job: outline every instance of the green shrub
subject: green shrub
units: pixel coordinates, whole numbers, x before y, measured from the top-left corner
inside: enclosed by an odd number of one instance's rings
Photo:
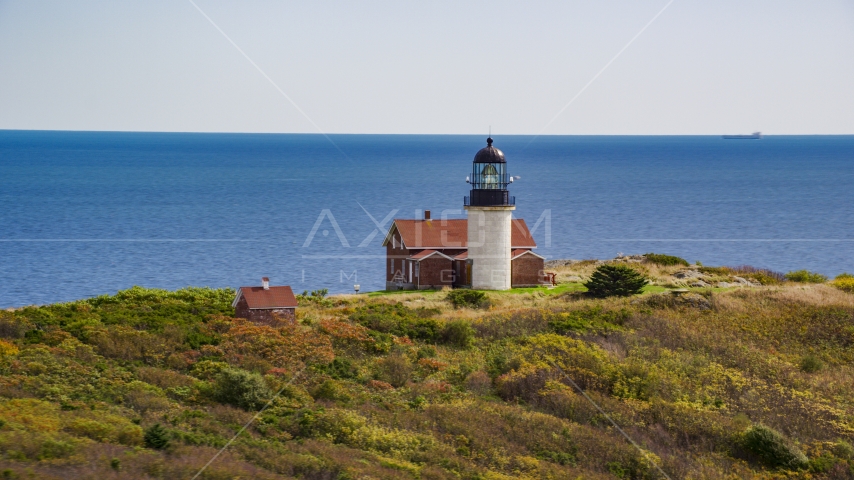
[[[158,423],[145,430],[144,441],[146,447],[154,449],[163,449],[169,446],[169,436],[167,431]]]
[[[441,336],[443,343],[454,346],[458,348],[467,348],[473,344],[475,336],[475,331],[469,322],[462,320],[455,320],[446,323]]]
[[[313,390],[311,394],[314,399],[322,399],[334,401],[339,400],[344,401],[348,401],[350,397],[347,393],[337,381],[329,379],[325,381]]]
[[[806,270],[798,270],[796,271],[791,271],[785,274],[785,278],[790,281],[802,283],[825,283],[828,279],[826,276],[819,273],[813,272]]]
[[[356,368],[353,364],[352,360],[346,357],[336,357],[333,361],[325,365],[316,365],[312,367],[319,372],[325,373],[335,379],[352,379],[357,377],[358,373]]]
[[[777,468],[797,469],[805,467],[809,461],[803,452],[790,442],[778,432],[764,425],[757,424],[748,428],[743,434],[742,441],[744,448],[756,456],[764,463],[770,467]]]
[[[259,374],[237,369],[228,368],[222,371],[217,377],[214,389],[214,396],[218,401],[248,410],[257,410],[264,406],[272,397],[273,393],[267,386],[264,380]]]
[[[477,308],[486,307],[488,300],[485,293],[477,290],[463,289],[449,291],[445,298],[456,308],[468,307],[471,308]]]
[[[24,344],[36,344],[44,342],[44,331],[37,329],[33,329],[26,332],[24,336]]]
[[[835,456],[842,459],[849,460],[854,459],[854,446],[844,440],[840,440],[836,442],[833,448],[833,452]]]
[[[670,255],[662,254],[648,253],[643,255],[645,257],[646,261],[655,264],[664,266],[668,266],[679,265],[688,266],[689,262],[684,259],[680,257]]]
[[[297,294],[296,297],[298,299],[321,299],[325,298],[328,294],[328,289],[321,289],[317,290],[314,290],[309,293],[306,289],[301,294]]]
[[[419,318],[404,326],[403,333],[413,339],[426,341],[427,342],[435,342],[439,335],[441,327],[437,320],[430,318]]]
[[[590,280],[584,284],[587,287],[589,295],[600,298],[614,296],[630,296],[640,293],[643,288],[648,282],[644,276],[628,266],[622,265],[610,265],[606,264],[598,267],[591,276]]]
[[[374,425],[359,413],[345,410],[334,409],[326,411],[312,412],[301,422],[303,434],[330,440],[335,443],[342,443],[354,448],[369,450],[386,454],[391,454],[400,459],[423,458],[419,454],[433,448],[436,442],[432,436],[409,432],[405,430]]]
[[[437,354],[435,347],[427,345],[422,347],[418,349],[416,356],[417,359],[430,358],[435,357]]]
[[[750,273],[744,275],[749,279],[753,280],[763,285],[775,285],[781,283],[780,279],[770,274],[766,271],[759,271]]]
[[[437,341],[440,331],[440,323],[431,317],[437,314],[439,310],[423,308],[413,309],[398,302],[394,304],[376,304],[359,307],[354,313],[350,315],[350,320],[376,332],[392,334],[398,336],[407,336],[414,339],[432,343]]]
[[[368,344],[368,349],[371,353],[380,354],[388,353],[391,349],[393,345],[393,337],[389,334],[372,330],[368,330],[368,337],[373,341]]]
[[[820,371],[824,365],[822,361],[817,357],[810,354],[803,357],[800,363],[800,368],[803,372],[808,373],[814,373]]]
[[[164,326],[171,324],[190,325],[206,321],[210,315],[229,315],[234,313],[231,304],[236,291],[230,289],[216,289],[190,287],[174,291],[151,289],[136,286],[129,289],[120,291],[115,296],[105,295],[75,302],[41,307],[40,320],[47,324],[55,323],[55,319],[77,317],[85,323],[100,323],[106,325],[124,325],[143,327],[151,331],[161,331]]]
[[[298,302],[302,305],[315,304],[323,306],[332,306],[332,301],[325,298],[328,294],[328,289],[321,289],[317,290],[314,290],[309,293],[308,291],[303,291],[303,293],[295,296]]]
[[[379,362],[377,375],[378,379],[386,382],[395,387],[401,387],[405,385],[410,378],[412,371],[412,365],[408,358],[402,355],[393,355],[383,359]]]

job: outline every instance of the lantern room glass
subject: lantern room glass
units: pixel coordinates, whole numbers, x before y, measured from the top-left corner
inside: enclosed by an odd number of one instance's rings
[[[502,190],[507,188],[508,180],[506,173],[506,163],[473,163],[472,179],[471,183],[473,189],[494,190]]]

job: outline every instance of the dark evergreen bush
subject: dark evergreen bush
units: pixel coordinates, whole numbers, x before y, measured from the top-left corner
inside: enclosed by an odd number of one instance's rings
[[[165,449],[169,444],[168,432],[158,423],[145,430],[144,437],[144,442],[147,447],[154,449]]]
[[[640,293],[643,287],[648,283],[644,276],[628,266],[622,265],[611,265],[605,264],[597,268],[591,276],[590,280],[584,284],[587,289],[589,295],[600,298],[614,296],[630,296]]]
[[[478,308],[486,306],[488,301],[485,293],[477,290],[463,289],[449,291],[446,297],[456,308],[467,307],[474,308]]]
[[[687,266],[689,265],[689,262],[684,259],[680,257],[664,254],[648,253],[643,255],[648,262],[664,266],[680,265]]]
[[[217,378],[214,389],[214,394],[217,400],[246,410],[257,410],[264,406],[272,397],[273,393],[267,386],[264,380],[259,374],[237,369],[228,369],[222,371]]]
[[[764,463],[770,467],[777,468],[797,469],[806,466],[808,459],[796,446],[792,444],[780,433],[764,425],[758,424],[752,426],[745,431],[742,440],[744,448],[756,456]]]

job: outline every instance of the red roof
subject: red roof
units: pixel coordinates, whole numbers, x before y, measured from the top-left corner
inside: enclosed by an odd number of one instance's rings
[[[396,229],[399,233],[405,247],[409,249],[420,249],[427,248],[436,249],[459,248],[467,248],[467,219],[424,220],[395,219],[383,244],[384,247],[390,240],[392,232]],[[535,248],[536,244],[524,220],[520,219],[513,219],[511,230],[511,247],[516,248]]]
[[[238,302],[241,296],[245,298],[250,309],[262,309],[291,308],[296,307],[298,303],[294,295],[290,286],[271,286],[266,290],[260,286],[255,287],[239,287],[237,295],[234,304]]]

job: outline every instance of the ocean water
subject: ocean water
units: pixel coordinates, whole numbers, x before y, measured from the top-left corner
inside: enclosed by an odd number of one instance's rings
[[[384,249],[380,246],[390,218],[412,218],[429,208],[435,217],[460,218],[473,154],[485,144],[485,136],[236,134],[0,131],[0,307],[57,302],[110,293],[136,285],[172,289],[188,286],[234,287],[259,284],[261,276],[270,276],[272,284],[290,284],[297,291],[327,288],[332,292],[348,292],[358,283],[364,292],[384,288]],[[668,253],[710,265],[752,265],[784,272],[804,268],[830,275],[854,271],[854,136],[771,136],[761,140],[726,140],[710,136],[495,136],[495,145],[506,153],[509,174],[522,177],[510,186],[517,203],[516,218],[525,218],[546,258],[611,258],[619,253]]]

